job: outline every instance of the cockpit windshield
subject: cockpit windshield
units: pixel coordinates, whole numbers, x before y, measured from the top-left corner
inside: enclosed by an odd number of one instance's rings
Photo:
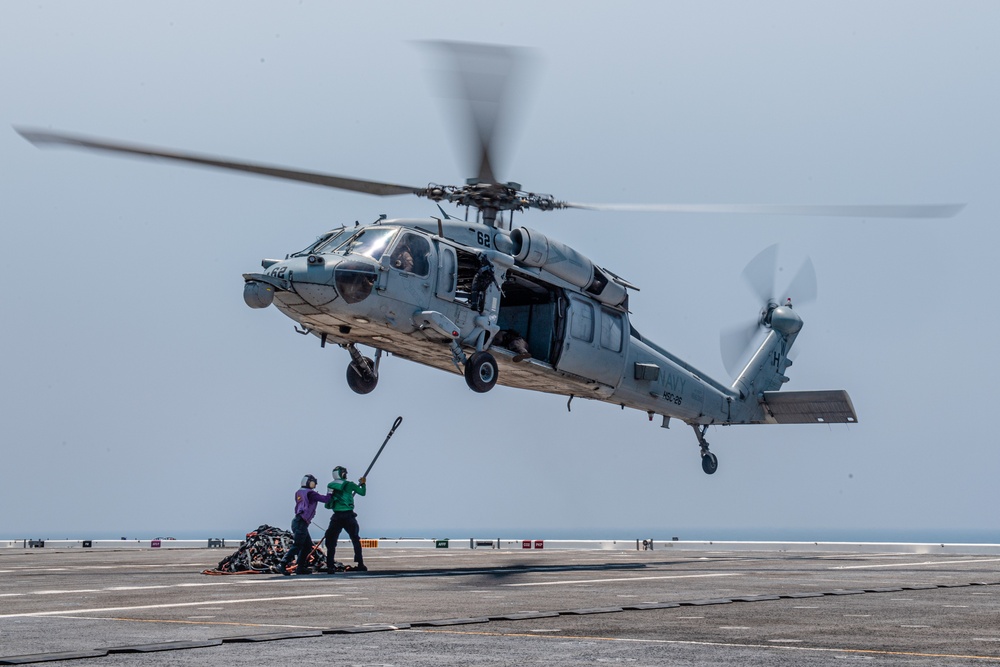
[[[347,231],[346,227],[341,228],[327,232],[321,236],[309,246],[301,251],[292,254],[291,256],[302,256],[314,253],[328,252],[343,240]]]
[[[338,246],[334,252],[346,255],[363,255],[378,261],[398,230],[392,227],[367,227],[362,229]]]
[[[347,230],[344,228],[337,230],[319,242],[312,250],[313,253],[318,254],[326,253],[330,252],[341,243],[342,243],[347,234]]]

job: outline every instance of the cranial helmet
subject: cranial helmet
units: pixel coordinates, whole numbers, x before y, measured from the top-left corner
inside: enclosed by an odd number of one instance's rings
[[[348,474],[348,470],[342,466],[338,466],[333,469],[332,473],[335,479],[346,479]]]
[[[317,484],[317,478],[310,474],[307,474],[302,478],[301,485],[302,488],[315,488]]]

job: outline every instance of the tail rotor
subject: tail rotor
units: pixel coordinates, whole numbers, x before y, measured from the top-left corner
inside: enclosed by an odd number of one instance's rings
[[[795,304],[809,303],[817,299],[818,289],[815,269],[811,260],[807,257],[784,293],[778,294],[775,287],[779,266],[777,262],[778,245],[774,244],[764,249],[747,264],[741,275],[756,297],[761,308],[755,321],[734,326],[724,330],[720,337],[720,348],[724,365],[729,375],[734,376],[739,369],[740,362],[744,361],[760,331],[771,328],[771,314],[780,305],[791,305],[793,296]]]

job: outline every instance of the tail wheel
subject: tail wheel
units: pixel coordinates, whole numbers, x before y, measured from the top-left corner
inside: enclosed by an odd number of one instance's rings
[[[352,361],[347,368],[346,377],[348,385],[355,393],[362,394],[367,394],[374,390],[379,379],[374,374],[374,360],[364,356],[363,361],[367,365],[367,369],[360,368],[356,362]]]
[[[489,352],[481,351],[471,355],[465,366],[465,377],[468,385],[474,392],[485,393],[489,391],[495,386],[498,376],[498,369],[496,360]]]

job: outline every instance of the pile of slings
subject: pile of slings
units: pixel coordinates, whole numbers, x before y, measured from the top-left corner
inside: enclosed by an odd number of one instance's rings
[[[271,573],[276,572],[283,557],[293,544],[293,536],[291,532],[264,524],[247,534],[245,540],[236,552],[221,560],[215,569],[204,570],[204,575]],[[313,571],[326,571],[326,553],[321,546],[315,545],[309,555],[308,564]],[[294,561],[290,567],[295,566]]]

